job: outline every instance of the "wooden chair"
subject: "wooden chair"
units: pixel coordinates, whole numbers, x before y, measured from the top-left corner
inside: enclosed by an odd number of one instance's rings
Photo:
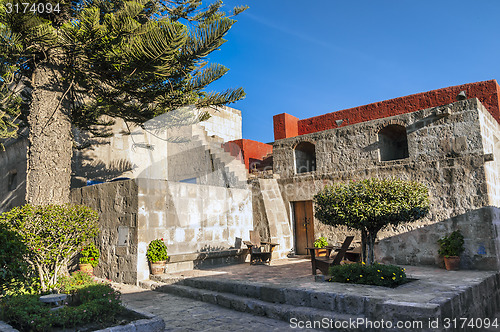
[[[250,264],[255,264],[259,263],[262,264],[266,263],[270,265],[271,257],[272,257],[272,253],[275,247],[280,245],[276,243],[266,242],[260,240],[260,234],[256,231],[250,231],[250,241],[244,241],[244,244],[248,247],[250,254]]]
[[[316,270],[319,269],[323,275],[328,275],[328,271],[330,266],[339,265],[348,250],[350,245],[354,238],[354,236],[348,236],[345,240],[338,252],[333,258],[329,255],[325,257],[317,257],[315,254],[315,248],[307,248],[309,251],[311,256],[312,272],[313,275],[316,275]]]

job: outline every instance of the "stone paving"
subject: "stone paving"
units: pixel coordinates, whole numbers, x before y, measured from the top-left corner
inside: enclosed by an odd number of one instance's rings
[[[208,269],[187,271],[162,275],[163,281],[169,278],[176,279],[202,277],[271,285],[286,288],[298,288],[374,297],[383,297],[389,300],[426,303],[444,294],[450,294],[465,287],[470,287],[497,273],[493,271],[461,270],[457,271],[448,271],[441,268],[426,266],[404,266],[407,276],[418,280],[396,288],[377,287],[364,285],[316,282],[311,273],[311,264],[309,259],[283,259],[273,261],[271,266],[263,265],[236,264]]]
[[[151,313],[164,319],[166,328],[165,331],[183,332],[184,331],[232,331],[252,332],[259,331],[265,332],[278,331],[315,331],[311,329],[292,329],[288,323],[263,317],[257,316],[247,313],[238,312],[215,305],[154,291],[145,290],[139,287],[121,284],[113,284],[113,286],[122,292],[122,299],[124,304],[132,308]]]
[[[201,270],[197,270],[161,275],[163,280],[171,278],[174,283],[177,279],[190,278],[204,278],[223,279],[230,281],[276,286],[291,289],[307,289],[325,292],[332,292],[361,295],[371,297],[382,297],[389,300],[406,301],[413,303],[427,304],[456,297],[457,292],[462,292],[466,289],[471,289],[471,293],[484,294],[484,289],[478,293],[479,289],[488,286],[482,280],[491,278],[497,273],[493,271],[447,271],[439,268],[406,266],[408,277],[421,279],[394,289],[361,285],[350,285],[334,283],[316,282],[311,274],[310,261],[301,259],[275,260],[271,266],[260,265],[250,266],[248,263]],[[117,285],[123,293],[124,303],[140,310],[147,311],[159,315],[166,320],[167,331],[227,331],[231,330],[242,331],[297,331],[286,322],[235,311],[211,304],[163,293],[151,291],[146,291],[134,286],[119,285]],[[487,299],[474,295],[474,300],[471,306]],[[500,319],[498,312],[496,318]]]

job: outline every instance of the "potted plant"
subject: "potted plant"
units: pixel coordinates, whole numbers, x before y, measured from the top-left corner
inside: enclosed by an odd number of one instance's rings
[[[147,249],[146,254],[147,259],[150,264],[151,272],[154,275],[163,274],[165,269],[166,264],[166,260],[168,259],[167,251],[167,247],[163,241],[163,237],[162,239],[157,239],[150,242]]]
[[[437,241],[440,247],[438,252],[440,256],[443,256],[446,269],[449,270],[458,270],[460,261],[460,255],[464,250],[464,238],[460,231],[456,230],[449,235],[442,238]]]
[[[328,252],[326,249],[323,249],[329,245],[328,242],[325,237],[319,237],[319,238],[315,240],[313,244],[316,249],[315,248],[315,253],[316,257],[319,257],[326,256]]]
[[[85,247],[81,249],[80,253],[79,262],[79,268],[80,270],[89,274],[93,274],[93,268],[97,266],[99,261],[100,254],[98,248],[93,244],[95,243],[91,243]]]

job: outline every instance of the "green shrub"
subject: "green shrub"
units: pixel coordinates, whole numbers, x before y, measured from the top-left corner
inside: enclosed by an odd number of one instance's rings
[[[456,230],[449,235],[442,238],[437,241],[440,247],[438,252],[441,256],[445,257],[454,256],[459,256],[464,250],[464,238],[460,231]]]
[[[149,243],[147,250],[146,255],[149,262],[155,262],[164,261],[168,259],[167,251],[167,247],[163,241],[163,237],[161,240],[159,239],[154,240]]]
[[[0,318],[16,328],[25,331],[45,331],[49,330],[53,327],[59,327],[68,328],[92,322],[115,322],[118,314],[122,312],[123,308],[121,305],[120,293],[116,291],[108,284],[101,283],[86,286],[78,289],[77,294],[81,302],[73,306],[66,306],[60,309],[54,311],[50,310],[50,306],[39,301],[39,295],[22,295],[5,298],[0,303],[2,309]]]
[[[314,245],[315,248],[323,248],[329,245],[325,237],[319,237],[319,238],[315,240],[313,245]]]
[[[94,243],[91,243],[85,247],[81,249],[80,253],[79,262],[81,264],[91,264],[95,268],[98,264],[100,255],[99,252],[98,248],[96,247]]]
[[[21,237],[14,231],[10,229],[10,225],[4,223],[0,223],[0,295],[4,294],[9,291],[15,291],[19,290],[21,285],[25,282],[29,273],[29,266],[25,260],[28,254],[28,250]]]
[[[329,281],[335,282],[374,285],[389,287],[394,287],[406,283],[407,280],[404,268],[392,265],[385,265],[376,263],[371,265],[357,263],[355,264],[349,264],[332,266],[329,270],[331,277]]]
[[[21,207],[17,207],[0,215],[0,223],[11,225],[13,230],[18,233],[29,250],[28,261],[33,268],[38,273],[42,292],[55,287],[58,276],[62,269],[77,252],[97,235],[98,231],[97,223],[98,219],[97,213],[86,206],[69,205],[55,205],[37,206],[25,205]]]
[[[75,294],[79,289],[87,287],[93,285],[101,284],[100,282],[96,281],[94,277],[85,272],[79,271],[75,271],[69,276],[61,276],[58,280],[57,288],[60,293],[69,294]]]

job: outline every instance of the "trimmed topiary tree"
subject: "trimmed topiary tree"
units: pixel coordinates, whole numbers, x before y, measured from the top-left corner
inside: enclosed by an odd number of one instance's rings
[[[353,180],[346,184],[338,183],[331,186],[325,186],[319,193],[314,196],[315,208],[315,217],[322,223],[333,226],[346,226],[350,229],[355,229],[361,231],[362,239],[362,257],[364,262],[371,265],[374,261],[374,245],[377,234],[382,228],[390,225],[395,226],[409,222],[413,222],[425,216],[429,210],[428,188],[418,182],[400,180],[392,178],[388,179],[377,179],[373,178],[357,182]]]
[[[69,205],[55,205],[37,206],[25,205],[21,207],[17,207],[0,215],[0,224],[8,225],[21,237],[22,241],[28,248],[27,262],[36,270],[39,276],[42,292],[51,289],[57,284],[57,277],[70,260],[79,250],[87,245],[98,233],[98,214],[88,206]]]

